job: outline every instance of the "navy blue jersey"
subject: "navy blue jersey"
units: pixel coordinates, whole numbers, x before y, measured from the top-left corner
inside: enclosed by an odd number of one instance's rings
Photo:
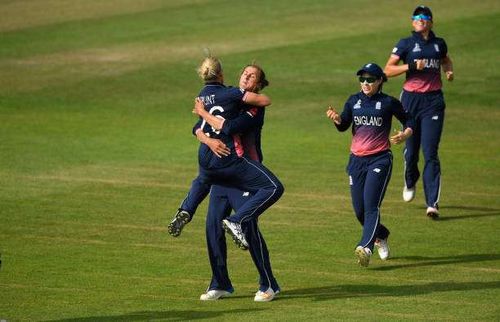
[[[229,120],[236,118],[239,115],[242,108],[243,98],[246,90],[232,87],[227,87],[220,83],[207,83],[197,96],[204,102],[205,110],[214,116]],[[232,135],[228,135],[220,131],[217,131],[204,120],[201,117],[193,129],[201,128],[204,134],[211,138],[215,138],[221,140],[231,151],[231,155],[219,158],[212,152],[208,146],[204,144],[200,144],[199,151],[199,163],[202,168],[219,168],[228,166],[238,158],[236,151],[236,145],[235,140]]]
[[[404,128],[409,127],[413,129],[414,125],[413,121],[403,107],[399,100],[395,98],[380,92],[375,94],[370,97],[360,92],[349,97],[341,114],[341,122],[339,125],[335,124],[339,131],[345,131],[352,125],[352,131],[353,137],[351,147],[351,152],[357,156],[365,156],[375,154],[390,149],[389,137],[391,129],[392,117],[393,115],[403,124]]]
[[[441,64],[441,60],[447,56],[447,46],[444,39],[436,37],[431,30],[428,40],[425,40],[420,33],[414,32],[411,37],[401,39],[393,49],[392,54],[398,56],[406,64],[413,62],[418,59],[424,59],[425,65],[424,70],[408,71],[406,74],[406,80],[403,87],[405,91],[414,92],[427,92],[440,90],[442,86],[440,68]]]

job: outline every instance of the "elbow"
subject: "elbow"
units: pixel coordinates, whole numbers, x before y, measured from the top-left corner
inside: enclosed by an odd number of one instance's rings
[[[392,66],[386,66],[384,69],[384,73],[387,77],[391,77],[395,75],[392,68],[390,67]]]
[[[348,126],[344,126],[341,124],[339,125],[335,124],[335,126],[339,132],[343,132],[347,130],[348,128]]]

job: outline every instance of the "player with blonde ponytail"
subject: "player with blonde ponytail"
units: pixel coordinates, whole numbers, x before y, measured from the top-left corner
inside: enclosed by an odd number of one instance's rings
[[[244,149],[234,121],[240,115],[245,104],[262,108],[271,104],[270,99],[265,95],[252,92],[244,88],[225,87],[222,66],[219,60],[212,56],[205,58],[198,68],[198,74],[205,84],[195,101],[195,111],[201,117],[192,130],[201,142],[198,155],[199,165],[199,175],[193,182],[189,192],[168,228],[169,233],[175,237],[179,235],[184,225],[190,221],[197,207],[206,196],[212,184],[230,188],[236,188],[249,193],[248,200],[231,216],[223,220],[224,229],[230,234],[237,245],[242,249],[247,249],[248,245],[241,227],[241,224],[255,219],[280,198],[284,191],[284,187],[275,175],[259,162],[252,158],[249,151]],[[208,144],[206,138],[218,140],[216,145]],[[188,210],[187,204],[192,205]]]

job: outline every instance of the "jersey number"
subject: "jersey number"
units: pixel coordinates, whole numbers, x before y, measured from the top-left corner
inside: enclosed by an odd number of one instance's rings
[[[224,112],[224,111],[223,107],[219,106],[213,106],[209,111],[209,113],[221,119],[224,119],[221,115],[217,114],[213,114],[217,112],[222,113]],[[220,130],[216,130],[215,128],[211,127],[211,131],[216,134],[220,134]],[[204,119],[201,125],[202,130],[204,130],[207,123]],[[209,137],[210,137],[210,132],[203,132]]]

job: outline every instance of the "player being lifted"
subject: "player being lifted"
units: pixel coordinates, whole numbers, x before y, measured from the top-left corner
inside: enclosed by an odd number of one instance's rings
[[[205,85],[198,96],[195,103],[198,107],[200,119],[193,128],[193,132],[201,141],[199,152],[199,175],[193,182],[190,190],[173,219],[168,226],[169,233],[174,237],[179,236],[183,228],[192,218],[198,206],[208,193],[212,184],[238,189],[251,192],[252,196],[231,216],[223,220],[224,229],[230,234],[237,245],[243,249],[248,249],[248,244],[241,228],[242,223],[256,218],[279,199],[284,191],[283,186],[273,173],[261,164],[248,156],[248,152],[243,151],[239,135],[244,129],[245,118],[249,117],[252,113],[245,109],[244,104],[262,108],[271,104],[270,99],[266,95],[254,93],[243,88],[226,87],[223,83],[224,79],[220,62],[215,57],[207,57],[202,63],[198,72]],[[245,86],[248,77],[256,77],[245,69],[240,77],[240,86]],[[206,138],[219,140],[214,141]]]

